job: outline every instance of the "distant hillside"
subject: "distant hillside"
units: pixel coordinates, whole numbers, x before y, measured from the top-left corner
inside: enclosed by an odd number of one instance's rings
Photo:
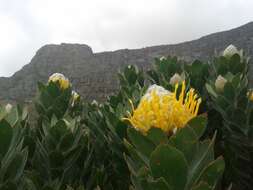
[[[61,72],[71,79],[75,89],[86,98],[89,100],[96,99],[104,99],[104,97],[112,93],[117,89],[116,74],[119,69],[129,64],[135,64],[143,68],[148,68],[153,61],[155,57],[171,55],[176,55],[187,60],[197,59],[206,60],[209,56],[213,55],[215,51],[219,52],[231,43],[245,50],[247,54],[253,57],[253,21],[238,28],[223,32],[212,34],[193,41],[172,45],[163,45],[131,50],[127,49],[119,50],[111,52],[93,53],[91,48],[86,45],[74,44],[46,45],[39,49],[29,64],[25,65],[22,69],[9,78],[0,77],[0,100],[15,101],[29,101],[36,94],[36,81],[46,81],[49,75],[55,72]]]

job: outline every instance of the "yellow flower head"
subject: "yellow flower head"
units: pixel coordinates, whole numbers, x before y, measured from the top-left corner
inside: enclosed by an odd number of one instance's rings
[[[61,90],[62,89],[66,89],[70,87],[70,83],[68,79],[69,78],[66,78],[63,74],[59,73],[54,73],[54,74],[50,76],[48,82],[55,82],[53,83],[59,82]]]
[[[182,88],[179,94],[178,88],[178,84],[176,84],[175,89],[173,93],[166,90],[162,87],[156,85],[149,88],[147,92],[142,98],[137,108],[135,110],[131,101],[133,112],[132,114],[128,113],[128,117],[122,119],[129,121],[133,127],[142,132],[145,133],[151,128],[154,127],[162,129],[165,132],[169,134],[179,128],[183,128],[188,121],[195,117],[198,113],[199,107],[201,102],[201,98],[198,98],[196,92],[192,88],[185,94],[185,81],[182,81]]]

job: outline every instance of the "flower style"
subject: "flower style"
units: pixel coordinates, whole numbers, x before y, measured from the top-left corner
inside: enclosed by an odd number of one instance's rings
[[[147,91],[147,92],[141,99],[139,105],[135,110],[131,99],[130,101],[132,108],[133,112],[132,114],[128,113],[128,117],[122,119],[130,122],[133,127],[145,134],[149,129],[153,127],[161,129],[168,134],[174,133],[177,129],[184,127],[188,121],[195,117],[198,113],[199,107],[202,99],[198,97],[193,88],[191,88],[186,94],[185,89],[186,91],[185,81],[182,81],[181,91],[179,91],[179,86],[180,85],[176,84],[175,89],[173,93],[166,90],[163,87],[155,85],[151,86]]]
[[[183,79],[178,73],[175,73],[170,79],[170,84],[174,86],[175,85],[178,83],[180,83],[184,80]]]
[[[53,83],[59,82],[60,86],[60,88],[64,90],[70,87],[70,83],[68,79],[69,78],[66,78],[63,74],[59,73],[54,73],[54,74],[50,76],[48,82],[55,82]]]

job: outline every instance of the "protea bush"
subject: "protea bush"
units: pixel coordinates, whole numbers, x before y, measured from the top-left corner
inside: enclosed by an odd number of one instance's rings
[[[133,65],[128,66],[118,73],[119,83],[119,90],[102,102],[88,102],[78,94],[78,89],[74,89],[69,79],[61,73],[54,73],[45,84],[38,82],[37,94],[28,109],[24,106],[7,104],[0,106],[0,190],[135,190],[253,190],[253,184],[253,112],[253,91],[250,87],[248,79],[249,61],[244,52],[231,45],[218,55],[205,62],[196,60],[191,63],[184,62],[174,57],[164,57],[155,59],[154,65],[149,70],[145,72]]]

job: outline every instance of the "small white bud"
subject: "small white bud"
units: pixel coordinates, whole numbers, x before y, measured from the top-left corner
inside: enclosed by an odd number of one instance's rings
[[[8,113],[10,113],[13,107],[11,104],[7,104],[5,107],[5,111]]]
[[[172,134],[176,134],[177,130],[177,128],[175,127],[172,132],[174,133]]]
[[[98,102],[95,100],[94,99],[91,103],[91,105],[96,106],[98,106]]]
[[[75,102],[80,96],[77,92],[73,90],[72,93],[72,97]]]
[[[74,106],[76,101],[80,98],[80,96],[76,91],[72,90],[72,104],[70,105]]]
[[[166,60],[166,57],[162,56],[161,58],[160,56],[160,61]]]
[[[224,89],[225,84],[227,83],[227,79],[226,79],[220,75],[219,75],[216,80],[215,83],[216,90],[222,92]]]
[[[243,52],[242,51],[242,50],[239,51],[235,46],[231,44],[231,45],[228,46],[223,52],[223,56],[229,58],[233,56],[234,54],[238,54],[242,57]]]

